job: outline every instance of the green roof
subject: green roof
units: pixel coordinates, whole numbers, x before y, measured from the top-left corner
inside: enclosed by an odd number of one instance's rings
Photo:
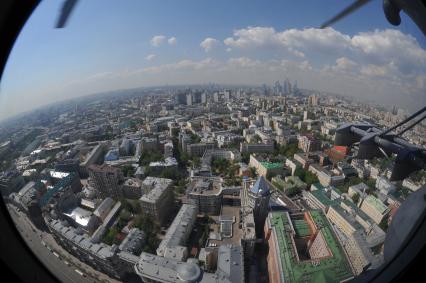
[[[314,186],[319,190],[324,190],[325,188],[321,183],[317,182],[318,183],[313,183],[312,186]]]
[[[381,201],[377,198],[371,195],[369,195],[363,200],[367,202],[372,206],[378,211],[382,214],[387,210],[386,204],[385,206],[382,201]]]
[[[260,162],[262,166],[263,166],[267,169],[276,169],[283,168],[283,163],[277,162],[274,163],[270,162]]]
[[[275,229],[279,249],[277,252],[280,258],[285,282],[338,282],[352,277],[352,272],[341,247],[328,222],[324,214],[320,211],[311,211],[310,214],[317,227],[320,227],[324,237],[331,251],[333,256],[319,261],[319,265],[315,266],[309,261],[298,261],[294,254],[298,251],[293,251],[291,228],[288,218],[289,213],[282,212],[271,212],[271,216],[270,220],[271,224]],[[295,220],[295,229],[301,231],[302,227],[298,220]]]
[[[326,206],[337,205],[340,203],[340,199],[332,200],[327,196],[325,191],[323,190],[316,190],[310,192],[314,197],[324,205]]]
[[[306,237],[310,235],[311,233],[308,223],[307,224],[305,220],[294,220],[293,222],[293,226],[298,237]]]

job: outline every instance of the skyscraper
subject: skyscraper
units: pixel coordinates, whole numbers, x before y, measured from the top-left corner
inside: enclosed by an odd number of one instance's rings
[[[253,209],[253,213],[255,224],[256,235],[259,237],[262,235],[264,226],[265,220],[268,214],[269,208],[269,201],[271,193],[269,185],[264,177],[260,176],[254,184],[254,185],[249,188],[245,188],[248,190],[247,194],[249,201],[249,206]]]
[[[193,104],[193,98],[192,93],[187,93],[186,98],[186,103],[189,107],[190,106]]]
[[[182,104],[186,104],[186,94],[184,93],[178,93],[176,96],[176,100],[177,104],[184,105]]]
[[[89,165],[89,176],[91,180],[94,187],[103,198],[107,197],[111,197],[116,199],[120,198],[122,193],[121,190],[121,186],[124,180],[122,172],[120,169],[113,167],[109,166],[105,165]]]

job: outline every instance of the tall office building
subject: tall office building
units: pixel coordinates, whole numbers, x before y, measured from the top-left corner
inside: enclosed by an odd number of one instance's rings
[[[319,104],[319,96],[314,94],[315,95],[310,95],[308,98],[308,106],[318,106]]]
[[[199,91],[198,91],[192,94],[192,103],[194,104],[198,104],[202,102],[202,93]]]
[[[182,104],[186,104],[187,100],[186,99],[186,94],[184,93],[178,93],[176,96],[176,100],[177,104],[184,105]]]
[[[229,102],[230,100],[231,94],[231,90],[224,90],[224,98],[225,102]]]
[[[207,93],[205,92],[204,91],[201,95],[201,102],[202,104],[206,104],[207,102]]]
[[[309,152],[321,150],[321,142],[312,136],[304,135],[306,136],[301,136],[297,139],[299,139],[298,143],[298,147],[304,151],[305,152]]]
[[[193,98],[192,93],[187,93],[186,96],[186,103],[189,107],[190,106],[193,104]]]
[[[215,103],[218,103],[220,100],[220,96],[218,92],[215,92],[213,95],[213,99]]]
[[[264,177],[260,176],[254,184],[250,187],[248,186],[245,188],[247,193],[248,201],[249,206],[253,209],[253,214],[255,225],[256,235],[260,238],[263,232],[264,223],[269,211],[269,201],[271,193],[269,185]]]
[[[122,186],[124,179],[122,172],[120,169],[113,167],[105,165],[89,165],[89,176],[91,180],[94,187],[103,198],[107,197],[111,197],[117,199],[121,197],[122,193]]]

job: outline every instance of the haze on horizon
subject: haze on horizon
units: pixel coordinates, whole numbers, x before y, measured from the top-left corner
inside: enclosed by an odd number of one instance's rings
[[[301,1],[297,3],[290,1],[256,1],[248,3],[244,1],[220,1],[202,2],[193,0],[183,1],[126,1],[122,3],[96,0],[92,1],[79,1],[65,29],[53,29],[62,1],[43,1],[30,18],[20,35],[10,56],[0,86],[0,120],[43,105],[84,95],[111,90],[161,85],[218,83],[223,84],[272,84],[277,80],[289,79],[297,82],[301,88],[337,93],[376,101],[387,106],[395,105],[412,110],[426,104],[426,42],[424,37],[408,17],[403,16],[401,27],[393,27],[386,20],[381,9],[381,1],[373,1],[362,9],[330,28],[322,30],[316,29],[321,23],[348,5],[352,1]]]

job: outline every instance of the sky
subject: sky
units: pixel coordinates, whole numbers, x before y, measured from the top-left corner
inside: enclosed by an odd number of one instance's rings
[[[39,5],[22,30],[11,53],[0,83],[0,120],[49,103],[103,91],[159,85],[213,83],[236,84],[272,84],[277,80],[282,81],[286,78],[298,82],[299,87],[343,94],[371,100],[388,106],[395,105],[412,111],[426,104],[426,39],[409,18],[403,14],[401,26],[395,27],[387,23],[382,10],[382,1],[373,0],[362,8],[329,28],[321,30],[316,28],[352,2],[347,0],[309,1],[267,0],[258,1],[236,0],[180,0],[128,0],[124,1],[102,0],[80,0],[73,11],[65,29],[53,29],[63,1],[45,0]]]

